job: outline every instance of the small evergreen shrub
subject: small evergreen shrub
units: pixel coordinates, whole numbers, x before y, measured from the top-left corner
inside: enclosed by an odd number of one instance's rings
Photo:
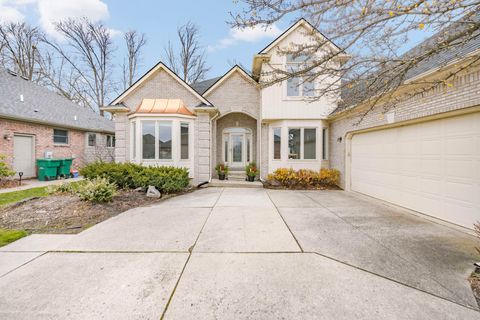
[[[96,178],[88,181],[79,187],[78,194],[81,200],[99,203],[110,202],[117,193],[117,188],[115,184],[109,182],[107,178]]]
[[[6,156],[4,155],[0,155],[0,180],[2,180],[4,178],[10,177],[14,175],[15,173],[16,172],[10,169],[10,168],[4,160],[5,160]]]
[[[105,178],[110,182],[123,189],[145,188],[151,185],[156,187],[161,193],[171,193],[178,192],[188,187],[190,181],[187,169],[170,166],[153,166],[149,167],[131,163],[116,163],[94,162],[80,169],[80,174],[88,179],[101,178]]]

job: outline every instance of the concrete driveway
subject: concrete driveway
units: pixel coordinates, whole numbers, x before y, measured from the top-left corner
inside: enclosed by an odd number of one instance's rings
[[[165,201],[158,205],[131,210],[97,225],[77,235],[32,235],[0,249],[0,319],[7,319],[395,319],[480,319],[478,308],[467,281],[475,260],[474,237],[365,197],[340,191],[283,191],[259,189],[208,188]]]

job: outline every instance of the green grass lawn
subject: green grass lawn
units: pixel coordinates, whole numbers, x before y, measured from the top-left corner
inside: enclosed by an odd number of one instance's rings
[[[23,230],[12,230],[0,229],[0,247],[1,247],[21,238],[27,236],[27,233]]]
[[[17,202],[24,199],[32,197],[39,197],[48,195],[47,191],[47,187],[39,187],[30,189],[5,193],[1,193],[0,196],[0,207],[8,204]]]

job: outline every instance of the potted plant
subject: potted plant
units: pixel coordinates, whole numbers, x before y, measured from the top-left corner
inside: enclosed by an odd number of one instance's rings
[[[228,166],[222,163],[216,165],[215,169],[219,178],[219,180],[225,180],[226,175],[228,175]]]
[[[250,182],[254,182],[255,178],[258,174],[259,173],[258,168],[257,168],[255,163],[253,162],[246,166],[246,170],[247,180]]]

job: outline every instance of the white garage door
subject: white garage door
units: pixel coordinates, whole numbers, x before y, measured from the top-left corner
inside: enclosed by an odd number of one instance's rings
[[[352,137],[351,162],[351,189],[423,213],[473,229],[473,223],[480,220],[480,113],[470,114],[388,129],[358,134]]]

